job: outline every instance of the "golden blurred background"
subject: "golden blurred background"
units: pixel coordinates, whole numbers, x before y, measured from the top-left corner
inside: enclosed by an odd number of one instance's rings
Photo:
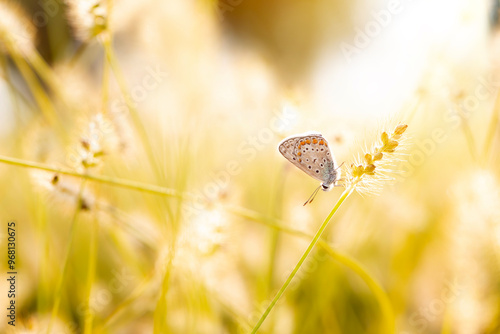
[[[451,334],[500,333],[500,135],[500,103],[498,1],[494,0],[222,0],[146,1],[54,0],[19,1],[0,0],[0,173],[2,278],[10,271],[8,222],[15,222],[16,297],[9,297],[10,282],[0,280],[1,333],[279,333],[434,333]],[[312,204],[302,205],[319,183],[287,162],[276,149],[284,137],[315,130],[327,139],[344,176],[330,193],[320,192]],[[393,154],[383,154],[388,163],[361,177],[356,168],[369,160],[365,155],[381,149],[386,136],[408,125]],[[299,260],[330,211],[335,214],[323,236],[303,263]],[[275,306],[266,310],[299,261],[300,268]],[[8,305],[15,299],[15,327],[10,324]],[[356,191],[343,199],[343,186]],[[352,185],[356,175],[364,181]]]

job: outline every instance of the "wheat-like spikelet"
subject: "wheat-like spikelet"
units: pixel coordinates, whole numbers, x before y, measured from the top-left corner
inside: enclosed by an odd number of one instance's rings
[[[83,125],[78,137],[78,143],[73,146],[68,155],[68,163],[75,169],[80,172],[84,172],[95,169],[101,166],[103,161],[104,157],[112,153],[117,146],[117,140],[113,125],[104,114],[100,113],[90,116],[90,120]]]
[[[379,141],[375,142],[371,147],[364,150],[363,155],[358,157],[355,162],[346,168],[345,184],[346,188],[351,188],[362,194],[369,193],[376,193],[381,189],[382,183],[391,179],[391,175],[394,171],[393,167],[395,162],[398,161],[398,156],[397,151],[404,139],[403,135],[409,125],[397,125],[393,132],[382,131]]]
[[[66,4],[68,9],[67,13],[68,21],[72,28],[77,39],[83,41],[87,41],[99,35],[107,29],[108,25],[108,21],[107,2],[100,0],[66,0]]]
[[[62,176],[58,174],[53,174],[42,171],[33,171],[31,175],[35,185],[39,187],[41,191],[46,193],[48,199],[54,202],[56,207],[60,207],[64,210],[75,207],[75,205],[78,205],[79,209],[83,211],[90,211],[94,209],[95,205],[95,197],[88,191],[80,192],[80,184],[72,178]]]

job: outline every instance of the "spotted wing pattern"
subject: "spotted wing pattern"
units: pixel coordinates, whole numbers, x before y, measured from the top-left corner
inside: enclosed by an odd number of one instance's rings
[[[307,134],[289,137],[282,141],[279,146],[279,150],[282,155],[293,164],[309,175],[325,184],[330,184],[334,182],[340,177],[335,169],[334,157],[331,153],[326,140],[321,134],[315,133]]]

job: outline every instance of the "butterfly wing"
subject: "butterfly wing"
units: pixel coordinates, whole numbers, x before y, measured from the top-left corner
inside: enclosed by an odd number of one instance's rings
[[[279,150],[282,155],[293,164],[310,176],[326,184],[330,184],[334,182],[340,177],[339,173],[335,170],[336,163],[325,138],[320,133],[309,133],[301,135],[289,137],[283,140],[279,145]]]

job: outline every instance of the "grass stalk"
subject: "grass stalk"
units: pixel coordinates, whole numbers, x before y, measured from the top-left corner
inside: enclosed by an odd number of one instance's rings
[[[338,210],[343,203],[353,191],[355,189],[352,187],[348,187],[342,194],[330,213],[321,225],[306,250],[301,257],[295,267],[290,274],[287,279],[277,293],[254,327],[251,333],[256,333],[266,319],[269,314],[283,294],[290,283],[316,244],[332,218]]]
[[[37,312],[44,313],[47,309],[48,300],[47,299],[48,295],[47,291],[48,283],[48,270],[50,261],[49,256],[49,246],[50,232],[48,228],[46,213],[45,207],[41,198],[38,198],[34,205],[38,231],[40,248],[42,250],[39,254],[40,267],[39,268],[39,275],[40,279],[37,290]]]
[[[125,78],[122,72],[112,46],[112,39],[110,35],[109,37],[103,39],[103,45],[105,52],[106,58],[115,77],[129,111],[136,130],[138,134],[154,172],[158,181],[162,179],[159,171],[158,164],[153,153],[152,146],[142,121],[129,93]]]
[[[0,155],[0,163],[4,163],[27,168],[31,168],[48,171],[60,174],[68,175],[85,179],[105,184],[108,184],[137,191],[169,197],[175,197],[180,198],[190,196],[186,194],[182,194],[176,190],[149,184],[124,179],[114,178],[112,177],[80,173],[67,169],[55,168],[48,165],[15,158],[8,157]]]
[[[103,319],[102,324],[98,327],[94,329],[94,333],[101,333],[111,325],[112,325],[121,313],[144,293],[150,281],[154,278],[154,274],[155,270],[153,270],[149,276],[144,279],[142,283],[137,286],[124,301],[117,306],[112,312]]]
[[[470,127],[469,121],[462,117],[462,124],[461,128],[467,143],[468,148],[471,156],[474,161],[476,161],[477,157],[475,139],[474,141],[474,136]]]
[[[36,50],[33,53],[29,55],[28,60],[31,65],[36,72],[45,83],[49,86],[53,93],[55,93],[58,97],[62,99],[63,95],[59,88],[61,85],[54,73],[50,67]]]
[[[354,259],[333,249],[325,240],[318,240],[318,245],[323,249],[335,260],[341,263],[350,269],[364,281],[372,292],[381,309],[383,318],[384,333],[393,333],[394,331],[395,321],[393,309],[388,297],[384,290],[361,264]],[[236,207],[229,207],[225,210],[234,215],[257,222],[270,227],[276,230],[298,237],[309,239],[313,238],[313,236],[301,231],[290,228],[282,224],[277,220],[264,217],[255,212],[248,209]]]
[[[89,246],[88,269],[87,282],[86,287],[87,305],[86,309],[87,311],[84,315],[84,319],[83,323],[84,325],[83,334],[91,334],[94,315],[93,311],[91,309],[91,305],[90,301],[91,299],[92,287],[94,283],[95,279],[97,256],[98,244],[97,242],[99,226],[98,222],[97,213],[94,212],[94,217],[91,225],[90,234]]]
[[[395,333],[395,319],[393,310],[391,304],[387,295],[380,285],[376,282],[364,267],[360,263],[349,257],[335,251],[323,240],[319,240],[318,244],[333,258],[346,266],[355,272],[367,285],[374,295],[381,308],[383,323],[383,333]]]
[[[51,102],[36,76],[24,58],[16,51],[10,38],[6,37],[4,40],[4,44],[8,52],[25,81],[29,88],[36,102],[49,124],[56,126],[59,131],[63,131],[60,124],[55,110]]]
[[[153,147],[148,136],[146,129],[132,100],[126,82],[125,77],[122,72],[120,67],[112,45],[112,37],[111,33],[102,40],[106,58],[117,82],[129,111],[136,130],[156,179],[158,183],[163,184],[165,180],[160,169],[160,167],[153,150]],[[158,324],[163,330],[164,317],[161,313],[164,308],[166,309],[166,302],[165,298],[168,292],[171,267],[171,261],[167,264],[166,273],[162,285],[162,289],[160,295],[160,299],[155,310],[154,331],[158,332]],[[173,230],[173,237],[172,244],[176,245],[176,232],[177,228],[174,223],[176,220],[170,204],[162,200],[160,207],[167,211],[167,215],[170,219],[166,220],[165,215],[160,213],[160,217],[164,226],[167,222],[171,222]],[[109,4],[108,11],[112,5]]]
[[[498,130],[498,125],[500,121],[500,92],[497,92],[497,94],[493,109],[493,111],[490,122],[489,121],[489,126],[485,140],[482,155],[483,163],[487,163],[489,158],[492,145],[496,134]]]
[[[167,326],[167,317],[166,319],[167,311],[167,301],[166,299],[169,288],[170,279],[172,268],[172,264],[174,255],[172,252],[169,256],[165,274],[162,281],[162,287],[155,310],[154,318],[154,322],[153,333],[156,334],[166,333],[170,331]]]
[[[59,278],[56,284],[54,295],[54,302],[52,310],[51,315],[47,329],[47,334],[50,334],[52,329],[53,324],[58,312],[62,296],[62,291],[65,275],[66,277],[69,260],[71,253],[73,243],[76,233],[76,228],[79,214],[81,210],[81,205],[80,200],[84,190],[85,186],[85,180],[82,180],[80,187],[76,205],[74,213],[72,219],[70,229],[70,234],[68,238],[68,242],[64,253],[63,264]]]

